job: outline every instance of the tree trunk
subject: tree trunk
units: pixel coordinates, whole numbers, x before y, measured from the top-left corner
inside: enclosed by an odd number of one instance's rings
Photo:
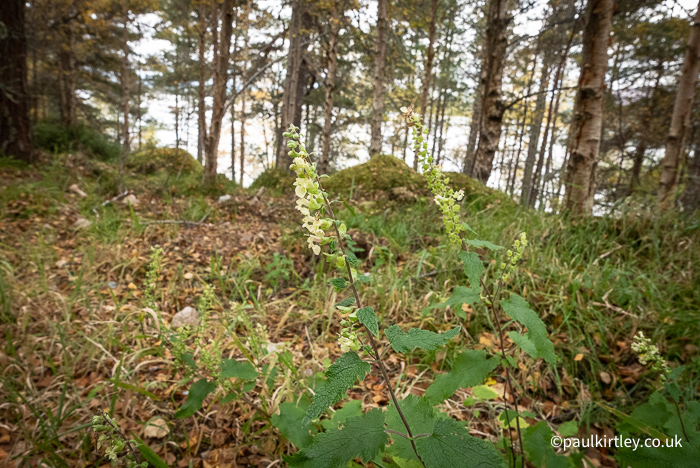
[[[225,112],[226,86],[228,79],[229,58],[231,41],[233,30],[233,18],[234,0],[224,0],[222,7],[223,14],[222,19],[221,44],[214,55],[215,63],[214,72],[212,117],[209,131],[204,178],[204,183],[211,183],[216,179],[218,160],[218,148],[223,118]],[[213,44],[218,42],[217,34],[213,34]],[[213,11],[211,16],[216,19],[218,15]],[[216,31],[214,26],[213,33]]]
[[[240,152],[239,150],[240,166],[239,174],[240,185],[243,186],[243,182],[245,163],[245,136],[246,114],[246,104],[247,88],[241,89],[240,138]],[[244,87],[247,81],[249,54],[249,17],[250,11],[248,2],[246,2],[243,11],[242,25],[244,29],[243,62],[241,73],[241,82]]]
[[[685,140],[690,124],[690,116],[694,99],[695,89],[700,68],[700,6],[699,4],[692,26],[677,91],[669,132],[666,143],[665,155],[661,164],[662,168],[659,186],[658,200],[660,205],[667,208],[673,204],[677,181],[677,173],[684,148]]]
[[[428,92],[429,92],[432,73],[432,69],[434,57],[434,48],[436,25],[436,21],[438,4],[437,0],[431,0],[431,17],[429,29],[429,41],[425,66],[424,75],[422,86],[421,103],[420,111],[423,119],[425,119],[427,108]],[[413,169],[418,171],[418,158],[415,156],[413,164]]]
[[[120,173],[119,190],[121,193],[124,189],[123,185],[124,171],[124,163],[130,152],[130,136],[129,127],[130,102],[129,51],[128,37],[129,15],[129,9],[128,0],[124,1],[124,13],[122,47],[123,47],[121,76],[122,98],[123,128],[122,126],[122,141],[123,147],[120,162]]]
[[[198,136],[197,159],[202,164],[206,146],[207,136],[206,111],[206,104],[205,100],[206,96],[205,86],[206,80],[206,62],[205,58],[206,38],[205,5],[204,0],[200,0],[199,9],[199,15],[198,32],[199,40],[198,49],[199,67],[198,110]]]
[[[498,149],[505,106],[502,100],[502,82],[507,44],[507,29],[511,18],[508,13],[508,0],[491,0],[486,20],[486,31],[484,71],[482,75],[483,93],[480,120],[480,132],[474,167],[472,173],[479,181],[486,183],[491,173],[495,154]]]
[[[0,9],[0,21],[4,26],[5,34],[0,37],[0,55],[2,59],[0,63],[0,153],[20,159],[26,162],[34,162],[31,134],[31,128],[28,109],[29,98],[27,90],[26,42],[25,25],[25,2],[21,0],[4,0],[3,5]]]
[[[276,152],[276,167],[288,167],[286,159],[286,140],[281,134],[289,129],[290,123],[300,128],[302,106],[303,102],[307,70],[304,60],[308,39],[308,27],[312,20],[306,9],[306,0],[292,0],[292,16],[289,28],[290,42],[280,119],[282,125],[277,129],[278,133]]]
[[[382,125],[384,109],[384,71],[386,59],[386,49],[388,21],[387,4],[388,0],[378,0],[378,10],[377,33],[375,59],[373,105],[373,109],[370,147],[369,152],[371,157],[375,156],[381,153],[383,139],[382,138]]]
[[[480,75],[479,85],[478,83],[474,99],[469,135],[462,173],[466,175],[471,175],[474,166],[476,153],[475,152],[479,131],[481,119],[481,109],[483,92],[482,79]],[[485,73],[484,60],[482,60],[482,70],[479,75]]]
[[[700,209],[700,130],[696,127],[693,133],[695,134],[694,143],[694,153],[692,161],[688,168],[688,179],[686,188],[681,199],[681,204],[684,210],[693,212]]]
[[[538,93],[535,106],[534,117],[530,130],[527,155],[524,171],[521,196],[520,202],[522,206],[530,207],[535,202],[532,198],[533,193],[534,179],[533,169],[535,164],[546,104],[547,90],[549,85],[550,65],[550,59],[549,54],[545,52],[544,56]]]
[[[60,92],[60,114],[62,123],[69,126],[74,126],[76,123],[76,104],[77,100],[76,93],[77,82],[76,73],[76,54],[75,56],[76,42],[75,20],[72,16],[64,20],[60,28],[60,40],[58,57],[60,78],[59,80]]]
[[[587,214],[591,212],[594,200],[595,186],[595,172],[600,148],[605,88],[605,77],[608,59],[608,51],[614,7],[614,0],[589,0],[587,5],[586,20],[583,33],[583,45],[581,70],[570,131],[570,154],[567,168],[566,179],[565,208],[575,215]]]
[[[322,138],[322,148],[318,168],[319,173],[323,174],[328,171],[330,159],[331,128],[332,122],[332,113],[334,105],[335,81],[337,68],[338,41],[341,22],[341,14],[339,6],[336,3],[331,20],[331,28],[327,53],[328,64],[328,68],[325,85],[324,118],[324,122]],[[379,77],[375,76],[375,99],[377,98],[376,89],[377,80],[382,81],[383,73],[383,64],[382,62]],[[378,98],[383,101],[383,90],[380,83],[379,95]],[[386,16],[386,5],[384,5],[384,16]],[[380,147],[381,145],[381,133],[380,135]],[[380,0],[381,4],[385,0]],[[377,68],[375,63],[375,73]],[[380,117],[382,112],[379,110]]]

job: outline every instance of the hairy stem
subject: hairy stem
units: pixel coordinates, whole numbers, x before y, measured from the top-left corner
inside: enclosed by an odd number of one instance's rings
[[[686,431],[684,423],[681,415],[680,408],[678,404],[674,399],[673,401],[678,415],[682,431],[686,441],[690,442],[690,440]]]
[[[408,423],[400,407],[385,366],[378,348],[378,345],[373,335],[364,323],[363,326],[369,339],[370,345],[373,351],[375,360],[389,391],[393,403],[405,427],[414,452],[423,466],[426,467],[417,451],[412,432]],[[325,205],[333,222],[333,224],[338,240],[338,245],[343,255],[346,259],[345,263],[350,282],[350,286],[356,301],[358,308],[362,308],[360,298],[356,288],[349,261],[347,259],[345,247],[336,222],[337,219],[329,202],[323,190],[320,179],[317,176],[316,180],[321,190]]]

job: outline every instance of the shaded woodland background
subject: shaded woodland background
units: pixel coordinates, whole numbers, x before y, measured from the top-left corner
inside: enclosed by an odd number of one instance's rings
[[[698,204],[697,116],[692,112],[697,71],[697,40],[690,37],[695,5],[688,1],[466,1],[446,0],[386,2],[324,1],[261,2],[172,0],[109,1],[69,0],[22,3],[15,0],[2,9],[7,30],[4,49],[3,151],[31,160],[30,137],[34,131],[37,146],[52,150],[56,143],[46,136],[57,126],[90,128],[120,144],[122,157],[153,143],[160,124],[148,111],[155,97],[170,105],[174,121],[172,147],[194,148],[210,182],[218,172],[239,183],[247,173],[251,180],[263,170],[287,166],[282,130],[292,123],[302,128],[324,172],[379,154],[390,154],[412,164],[407,131],[398,109],[411,103],[424,117],[437,161],[509,193],[524,205],[557,210],[563,206],[588,213],[596,202],[600,213],[626,197],[683,200],[682,205],[692,209]]]

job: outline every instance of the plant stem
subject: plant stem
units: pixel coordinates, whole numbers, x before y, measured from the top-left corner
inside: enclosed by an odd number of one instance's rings
[[[511,379],[509,368],[509,364],[505,352],[505,348],[502,330],[499,317],[495,309],[496,297],[491,294],[487,288],[482,277],[480,280],[482,288],[489,297],[489,301],[491,302],[491,311],[497,330],[500,344],[501,352],[504,362],[505,360],[504,366],[506,373],[506,386],[504,386],[504,393],[503,398],[507,406],[506,389],[510,387],[510,391],[514,398],[516,430],[521,452],[523,451],[523,447],[520,424],[519,423],[519,413],[517,399]],[[513,458],[514,466],[516,463],[516,453],[511,441],[511,451]],[[507,413],[507,407],[506,405],[506,419],[508,422],[508,427],[510,430],[510,419]],[[500,280],[497,288],[497,292],[500,288]]]
[[[686,441],[690,442],[690,440],[687,434],[683,420],[681,416],[680,408],[678,404],[674,398],[674,404],[676,408],[680,423],[683,434],[686,440]]]
[[[382,356],[379,352],[377,343],[373,335],[364,323],[363,326],[369,339],[371,347],[374,353],[374,357],[382,376],[386,383],[393,403],[405,427],[414,452],[423,466],[426,467],[417,451],[412,432],[406,419],[400,407],[385,366],[382,360]],[[322,195],[335,229],[338,240],[338,245],[342,253],[346,260],[345,264],[350,281],[350,285],[357,304],[357,308],[362,308],[360,298],[356,288],[349,261],[347,259],[344,243],[339,231],[334,212],[323,190],[320,179],[317,175],[316,181],[321,189]]]

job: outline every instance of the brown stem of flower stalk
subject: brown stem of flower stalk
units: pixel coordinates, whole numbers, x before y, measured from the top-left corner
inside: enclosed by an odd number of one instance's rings
[[[480,279],[481,286],[488,296],[491,303],[491,312],[497,328],[501,351],[503,359],[506,362],[504,366],[506,373],[506,386],[504,386],[504,392],[503,397],[504,403],[507,403],[506,396],[506,390],[510,388],[511,393],[514,397],[514,403],[516,416],[515,420],[516,424],[516,430],[521,452],[523,449],[523,445],[521,433],[521,429],[519,423],[519,413],[517,400],[515,398],[515,393],[510,374],[507,358],[505,352],[505,348],[502,330],[499,317],[495,309],[495,305],[497,296],[492,295],[488,290],[483,279]],[[516,462],[516,454],[514,448],[511,443],[511,448],[514,465]],[[511,423],[507,413],[507,405],[506,408],[506,416],[509,423]],[[496,290],[496,291],[497,293],[500,288],[500,280]]]
[[[412,432],[408,423],[400,407],[385,366],[379,352],[377,343],[371,331],[363,324],[365,330],[369,339],[371,347],[374,353],[374,357],[382,376],[386,383],[393,403],[406,429],[410,443],[415,454],[423,466],[426,467],[417,451]],[[317,175],[316,180],[322,192],[323,199],[333,223],[338,240],[338,245],[346,261],[346,267],[350,280],[350,285],[357,304],[358,309],[362,307],[352,274],[350,264],[347,260],[344,244],[337,225],[334,213],[329,201],[323,193],[323,189],[320,180]]]
[[[676,408],[680,423],[683,434],[687,442],[691,442],[687,434],[683,420],[681,416],[680,408],[678,404],[674,399],[673,401]]]

